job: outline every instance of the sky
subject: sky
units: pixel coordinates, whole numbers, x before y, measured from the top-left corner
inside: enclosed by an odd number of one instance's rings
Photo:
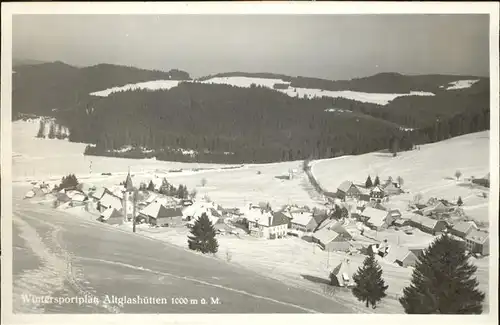
[[[196,77],[231,71],[280,73],[293,76],[305,76],[338,80],[369,76],[381,72],[396,72],[404,74],[446,74],[489,76],[489,15],[326,15],[320,15],[17,15],[13,17],[13,58],[49,61],[59,61],[78,66],[87,66],[102,63],[120,64],[159,70],[181,69]]]

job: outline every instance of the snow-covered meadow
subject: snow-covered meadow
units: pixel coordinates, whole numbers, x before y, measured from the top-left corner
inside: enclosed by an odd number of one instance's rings
[[[312,171],[320,185],[327,191],[335,192],[337,188],[346,179],[363,185],[369,174],[373,179],[378,175],[383,182],[390,176],[395,180],[399,177],[403,177],[404,183],[403,188],[410,193],[391,198],[390,204],[404,209],[417,193],[422,194],[424,202],[431,197],[442,198],[454,202],[461,196],[464,203],[463,208],[466,214],[479,221],[488,222],[488,214],[489,198],[482,197],[483,189],[469,187],[463,179],[472,177],[481,178],[489,174],[489,131],[485,131],[466,135],[431,144],[422,145],[419,149],[400,153],[395,157],[388,153],[376,152],[355,156],[347,156],[331,159],[320,160],[312,162]],[[462,174],[460,180],[456,180],[454,175],[458,169]]]
[[[318,89],[300,88],[290,87],[286,89],[274,89],[293,97],[303,98],[306,96],[309,98],[323,97],[340,98],[344,98],[368,103],[372,103],[382,105],[386,105],[391,101],[398,97],[405,96],[434,96],[434,94],[429,92],[413,91],[406,94],[396,94],[370,93],[351,91],[333,91]],[[211,84],[224,84],[244,88],[248,88],[253,84],[273,89],[275,84],[285,84],[290,85],[290,83],[281,79],[261,78],[235,76],[231,77],[215,77],[207,80],[185,81],[186,82],[191,82]],[[168,80],[156,80],[152,81],[110,88],[92,93],[92,95],[105,97],[114,92],[131,90],[136,89],[147,89],[151,90],[166,89],[170,89],[177,86],[180,81]]]
[[[29,121],[14,121],[13,126],[13,181],[49,180],[56,182],[69,173],[75,174],[80,181],[100,185],[116,185],[123,181],[129,169],[134,176],[135,185],[152,180],[159,181],[165,176],[173,185],[184,184],[189,190],[196,189],[200,197],[207,195],[216,202],[226,207],[238,207],[263,201],[268,202],[274,206],[279,206],[292,202],[300,205],[317,206],[321,200],[314,196],[314,192],[301,168],[302,161],[279,163],[248,165],[222,165],[157,161],[153,159],[132,159],[90,156],[82,155],[86,144],[74,143],[63,140],[35,138],[40,123],[36,120]],[[293,180],[287,180],[282,176],[288,176],[290,170],[296,170]],[[202,179],[206,179],[206,185],[202,187]],[[111,173],[111,175],[102,175],[102,173]]]

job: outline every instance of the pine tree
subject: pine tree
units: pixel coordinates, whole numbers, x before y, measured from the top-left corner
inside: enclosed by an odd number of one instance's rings
[[[377,175],[373,184],[373,186],[377,186],[380,185],[380,180],[378,175]]]
[[[36,137],[39,138],[45,138],[45,122],[42,120],[40,120],[40,123],[38,132]]]
[[[463,204],[463,202],[461,197],[460,195],[457,201],[457,205],[459,206],[462,206]]]
[[[371,304],[374,309],[377,303],[386,296],[385,292],[388,287],[382,278],[382,269],[376,260],[374,254],[370,250],[369,256],[365,258],[363,264],[353,276],[353,279],[356,284],[352,291],[353,295],[360,301],[365,302],[367,308]]]
[[[371,188],[373,185],[373,183],[370,176],[369,175],[365,183],[365,187],[367,188]]]
[[[149,182],[147,189],[149,191],[154,191],[155,189],[155,188],[154,184],[152,180],[150,180],[150,184]]]
[[[50,139],[54,139],[56,136],[56,131],[54,123],[51,123],[48,136]]]
[[[188,236],[188,245],[189,249],[199,251],[203,253],[216,253],[218,250],[218,243],[216,237],[215,239],[216,233],[212,223],[208,217],[206,213],[203,213],[195,222]]]
[[[468,258],[465,254],[465,248],[462,242],[458,242],[447,235],[443,235],[432,243],[419,257],[413,272],[410,286],[403,290],[403,296],[399,300],[407,314],[481,314],[483,309],[482,304],[486,295],[477,289],[478,282],[474,274],[478,268],[468,262]]]

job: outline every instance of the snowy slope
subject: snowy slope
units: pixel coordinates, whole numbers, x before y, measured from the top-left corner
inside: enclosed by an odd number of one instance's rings
[[[136,90],[141,89],[154,90],[169,89],[177,86],[180,81],[176,80],[152,80],[154,81],[140,82],[142,83],[129,84],[122,86],[110,88],[100,91],[94,92],[90,94],[95,96],[106,97],[113,93],[124,91]]]
[[[472,217],[482,221],[488,221],[488,199],[480,197],[481,189],[472,189],[454,179],[454,175],[457,170],[462,171],[462,178],[476,177],[481,178],[489,172],[489,130],[458,137],[432,144],[422,145],[420,150],[416,150],[399,153],[397,157],[393,157],[389,154],[377,152],[356,156],[346,156],[338,158],[322,160],[313,162],[312,171],[321,186],[328,191],[335,192],[338,186],[345,180],[350,180],[356,183],[364,183],[369,174],[373,180],[378,174],[382,182],[390,176],[395,180],[399,175],[404,181],[404,189],[411,192],[391,199],[391,204],[397,204],[399,199],[401,206],[406,206],[416,193],[422,193],[424,202],[430,197],[443,198],[455,202],[460,195],[464,202],[464,211]]]

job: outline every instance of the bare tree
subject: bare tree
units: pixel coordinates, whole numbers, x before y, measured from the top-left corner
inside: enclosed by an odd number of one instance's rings
[[[202,188],[203,187],[205,187],[207,183],[206,177],[205,179],[204,177],[201,181]]]
[[[417,193],[414,197],[414,199],[415,203],[419,203],[422,199],[423,197],[421,193]]]
[[[400,176],[398,176],[397,181],[401,187],[403,186],[404,182],[403,178]]]
[[[458,169],[455,173],[455,177],[456,177],[458,181],[462,175],[461,171],[459,170]]]

